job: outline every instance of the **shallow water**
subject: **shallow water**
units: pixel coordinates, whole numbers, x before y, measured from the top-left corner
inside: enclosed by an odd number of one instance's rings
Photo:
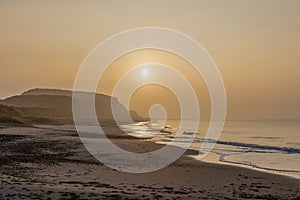
[[[219,161],[245,165],[257,168],[281,172],[290,172],[298,174],[300,173],[300,121],[291,121],[231,121],[225,123],[221,136],[217,141],[211,140],[204,140],[206,131],[209,123],[208,121],[201,122],[194,141],[190,148],[199,150],[200,146],[205,142],[217,142],[212,152],[219,155]],[[128,125],[124,125],[123,128],[131,134],[140,137],[152,137],[150,140],[160,143],[166,144],[174,138],[178,125],[179,121],[173,120],[166,123],[168,123],[167,131],[161,133],[160,130],[165,126],[159,121],[148,123],[140,123]],[[180,131],[186,131],[187,139],[191,131],[188,126],[189,123],[185,123],[186,127],[182,127]],[[180,147],[180,142],[185,142],[184,136],[181,141],[177,143]]]

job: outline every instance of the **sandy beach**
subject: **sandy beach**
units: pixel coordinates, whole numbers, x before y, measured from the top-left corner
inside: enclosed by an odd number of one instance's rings
[[[183,1],[166,0],[62,1],[26,1],[0,0],[0,200],[90,200],[192,200],[196,199],[233,200],[300,200],[300,0],[286,0],[204,1],[197,0]]]
[[[0,199],[7,199],[300,199],[300,180],[295,178],[262,172],[235,166],[216,164],[198,161],[188,156],[195,152],[189,151],[177,161],[165,168],[155,172],[143,174],[132,174],[120,172],[107,167],[92,157],[83,146],[76,132],[71,128],[56,126],[46,126],[37,128],[26,127],[8,128],[4,127],[0,129],[1,154],[0,161],[1,169]],[[112,126],[106,127],[112,134],[111,140],[117,145],[125,149],[137,152],[148,152],[160,148],[161,145],[146,141],[124,137],[116,137],[118,130]]]

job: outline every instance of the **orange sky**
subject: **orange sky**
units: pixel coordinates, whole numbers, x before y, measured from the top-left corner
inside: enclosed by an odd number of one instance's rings
[[[269,0],[203,1],[199,0],[181,1],[171,0],[161,1],[157,0],[153,1],[138,0],[120,1],[30,1],[0,0],[0,21],[1,27],[0,36],[0,97],[2,98],[19,93],[30,88],[43,87],[71,89],[78,68],[89,51],[96,45],[109,36],[128,29],[139,27],[153,26],[171,28],[191,36],[204,46],[213,58],[222,73],[228,97],[228,119],[300,119],[300,78],[300,56],[300,0]]]

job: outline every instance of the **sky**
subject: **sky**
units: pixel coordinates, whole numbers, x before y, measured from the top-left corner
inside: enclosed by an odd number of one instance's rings
[[[99,43],[108,37],[125,30],[141,27],[163,27],[173,29],[189,35],[202,45],[208,52],[220,70],[224,82],[227,95],[227,118],[234,120],[285,119],[300,119],[300,78],[300,0],[212,0],[208,1],[196,0],[180,1],[176,0],[154,1],[137,0],[93,1],[60,1],[56,0],[32,1],[0,0],[0,98],[16,95],[31,88],[53,88],[72,89],[76,73],[87,54]],[[139,63],[142,54],[153,59],[163,60],[172,64],[168,59],[170,55],[165,55],[161,52],[151,52],[157,55],[152,57],[150,52],[137,52],[134,59],[134,53],[115,62],[130,69],[130,63]],[[99,91],[108,93],[112,83],[108,80],[99,85]],[[204,113],[209,112],[207,94],[197,94],[204,102]],[[140,94],[135,94],[136,99],[131,100],[133,105],[138,98],[141,105],[143,91],[140,90]],[[144,87],[144,94],[147,89],[153,91],[146,93],[155,96],[160,89],[155,90]],[[191,73],[186,64],[181,66],[182,70]],[[145,113],[141,106],[131,106]],[[145,103],[150,104],[150,100]]]

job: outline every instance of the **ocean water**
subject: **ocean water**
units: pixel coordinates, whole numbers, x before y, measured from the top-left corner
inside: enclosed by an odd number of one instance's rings
[[[298,177],[300,173],[300,121],[285,120],[287,121],[229,121],[225,123],[222,133],[213,150],[212,153],[218,156],[218,161],[220,162],[237,164],[247,166],[254,168],[267,170],[275,172],[280,172],[294,174]],[[132,135],[139,137],[145,137],[154,142],[166,144],[174,138],[179,121],[173,120],[167,122],[167,127],[164,127],[165,124],[161,121],[124,125],[123,128]],[[200,123],[200,127],[196,134],[194,142],[189,148],[199,150],[200,146],[205,142],[212,142],[203,139],[205,135],[209,122],[205,121]],[[181,131],[185,131],[187,134],[191,134],[188,125],[190,123],[186,123],[186,127],[182,127]]]

